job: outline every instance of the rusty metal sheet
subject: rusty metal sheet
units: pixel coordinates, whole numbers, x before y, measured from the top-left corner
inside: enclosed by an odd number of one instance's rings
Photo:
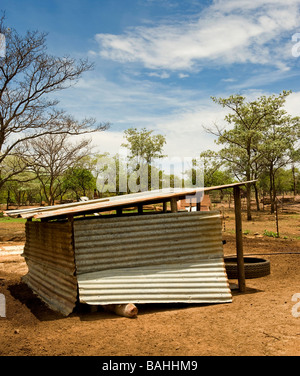
[[[58,268],[52,268],[41,263],[27,259],[27,264],[29,271],[26,275],[22,277],[22,281],[26,283],[32,290],[49,308],[66,316],[70,314],[74,309],[77,298],[77,276],[65,274],[65,272],[61,272]]]
[[[72,312],[77,299],[77,279],[75,275],[75,265],[71,223],[62,223],[26,222],[26,241],[23,254],[28,267],[28,271],[27,275],[23,277],[24,282],[52,309],[66,315]]]

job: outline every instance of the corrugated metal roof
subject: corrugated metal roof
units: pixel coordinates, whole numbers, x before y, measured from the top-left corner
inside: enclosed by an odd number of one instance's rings
[[[81,215],[96,212],[116,209],[116,208],[132,206],[139,204],[146,204],[167,201],[174,197],[179,200],[191,195],[200,194],[204,192],[208,192],[214,190],[230,188],[255,182],[256,180],[243,182],[225,185],[210,187],[205,187],[188,189],[174,188],[142,192],[111,197],[103,199],[92,200],[84,202],[80,202],[72,204],[66,204],[49,207],[42,207],[34,209],[28,209],[8,211],[3,212],[7,216],[20,216],[23,218],[46,218],[65,217],[69,215]]]
[[[108,304],[164,302],[219,302],[231,301],[231,293],[228,286],[223,257],[223,253],[221,229],[221,221],[219,212],[198,212],[186,213],[169,213],[162,215],[147,215],[131,217],[119,217],[103,219],[91,219],[74,221],[75,255],[80,301],[92,304]]]
[[[28,268],[28,273],[22,279],[39,297],[43,301],[52,309],[67,315],[73,311],[77,298],[77,279],[75,275],[75,263],[72,239],[72,230],[71,223],[58,223],[26,222],[26,241],[23,255],[25,258]]]

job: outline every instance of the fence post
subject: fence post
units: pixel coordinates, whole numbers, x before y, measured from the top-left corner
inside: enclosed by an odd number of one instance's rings
[[[237,262],[238,277],[239,291],[244,293],[246,289],[245,276],[244,264],[243,249],[242,226],[241,208],[241,204],[240,187],[236,186],[234,189],[234,194],[235,216],[235,220],[236,240]]]

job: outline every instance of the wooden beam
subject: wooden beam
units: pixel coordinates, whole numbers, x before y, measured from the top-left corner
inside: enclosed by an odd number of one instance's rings
[[[165,200],[163,203],[163,212],[167,212],[167,203]]]
[[[241,208],[241,204],[240,187],[236,186],[234,189],[234,197],[235,215],[235,219],[236,241],[237,262],[238,276],[238,283],[240,292],[245,292],[246,288],[245,277],[244,262],[243,249],[242,226]]]

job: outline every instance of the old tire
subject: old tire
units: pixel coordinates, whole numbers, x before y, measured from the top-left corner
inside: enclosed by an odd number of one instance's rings
[[[262,258],[250,257],[244,257],[244,261],[245,277],[246,279],[257,278],[269,275],[270,273],[270,261]],[[237,257],[226,257],[224,258],[227,277],[230,279],[238,279],[237,262]]]

